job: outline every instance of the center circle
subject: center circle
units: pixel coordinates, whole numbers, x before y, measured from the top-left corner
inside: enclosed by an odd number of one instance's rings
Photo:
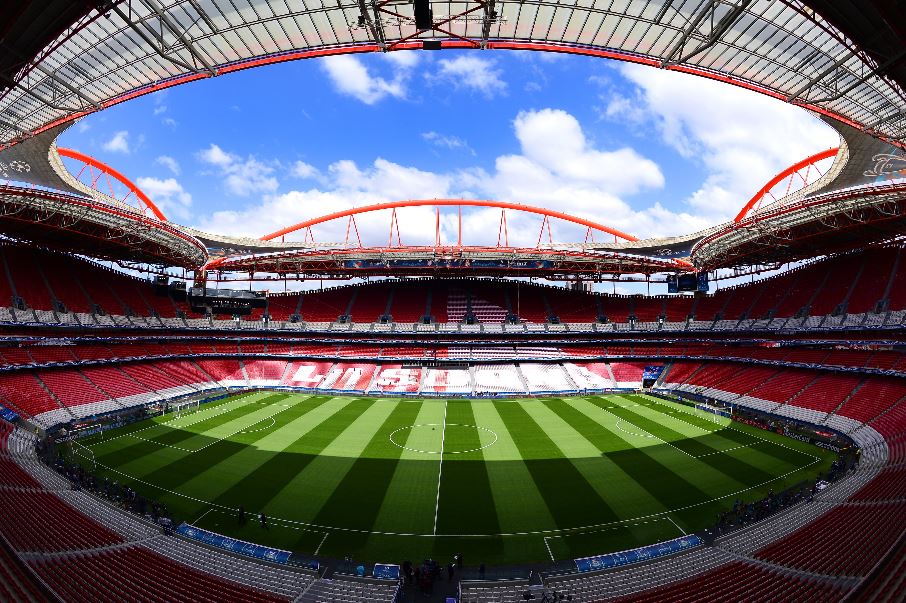
[[[498,434],[492,430],[487,428],[473,425],[455,424],[447,423],[445,424],[419,424],[401,427],[391,432],[389,438],[392,443],[402,449],[425,454],[460,454],[482,450],[496,443],[498,439]],[[478,438],[477,447],[475,440],[476,433]]]

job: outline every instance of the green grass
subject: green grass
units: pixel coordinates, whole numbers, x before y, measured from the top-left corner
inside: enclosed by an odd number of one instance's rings
[[[732,506],[736,499],[752,500],[815,476],[833,462],[832,452],[646,395],[624,395],[496,401],[383,399],[317,396],[259,391],[231,397],[180,417],[155,417],[81,442],[92,450],[98,471],[168,505],[174,517],[226,535],[305,553],[388,561],[463,553],[471,563],[509,563],[564,559],[630,548],[680,536],[712,525],[718,513]],[[242,504],[250,514],[263,510],[271,518],[269,531],[252,522],[238,527],[235,510]]]

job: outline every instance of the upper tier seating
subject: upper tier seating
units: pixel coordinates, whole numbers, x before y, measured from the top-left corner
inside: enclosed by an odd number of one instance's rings
[[[105,314],[148,316],[154,312],[164,317],[174,317],[178,308],[188,314],[188,307],[184,303],[178,304],[169,298],[155,295],[149,283],[77,258],[9,244],[0,246],[0,257],[10,269],[9,275],[2,274],[1,282],[9,287],[0,287],[0,295],[4,290],[15,291],[28,307],[45,311],[54,311],[54,300],[60,301],[68,312],[93,313],[98,307]],[[9,300],[2,300],[10,305]]]
[[[5,373],[0,380],[0,403],[31,416],[37,415],[43,412],[61,409],[60,405],[42,386],[31,371],[18,371],[13,373]]]
[[[760,281],[718,290],[712,294],[694,298],[687,295],[636,296],[596,294],[528,283],[482,279],[381,281],[359,286],[270,296],[268,312],[274,320],[285,321],[297,313],[307,322],[332,322],[348,312],[355,323],[375,322],[388,311],[396,323],[410,324],[421,321],[427,309],[437,322],[461,322],[469,308],[481,323],[500,324],[510,312],[527,322],[541,323],[556,315],[561,322],[589,324],[604,316],[612,323],[625,323],[632,314],[640,324],[653,325],[662,314],[670,323],[682,325],[691,313],[698,321],[762,319],[770,315],[778,319],[777,327],[800,311],[819,318],[839,311],[860,315],[876,311],[884,300],[887,310],[906,310],[906,262],[897,262],[903,248],[891,245],[811,263]],[[13,306],[16,297],[41,314],[40,320],[74,322],[62,309],[83,314],[79,321],[92,323],[91,313],[146,317],[155,314],[173,321],[179,311],[192,318],[188,305],[154,293],[149,283],[84,260],[13,244],[0,245],[0,263],[7,267],[0,279],[0,305]],[[257,308],[245,321],[259,321],[265,310]],[[885,316],[866,314],[871,325]],[[112,325],[108,318],[99,321],[100,325]]]

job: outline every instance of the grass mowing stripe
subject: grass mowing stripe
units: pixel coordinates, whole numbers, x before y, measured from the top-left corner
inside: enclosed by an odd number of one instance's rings
[[[635,481],[628,477],[603,454],[613,445],[613,439],[607,434],[602,436],[596,444],[586,437],[583,426],[588,423],[587,417],[580,416],[576,421],[571,422],[558,411],[569,413],[574,410],[565,404],[561,406],[550,405],[547,400],[533,400],[520,403],[527,413],[558,447],[563,455],[568,458],[583,477],[596,491],[606,506],[598,511],[603,521],[611,521],[639,515],[638,503],[626,505],[622,500],[623,514],[614,509],[615,491],[624,488],[645,500],[645,492]],[[649,512],[661,511],[663,507],[654,507]],[[578,418],[572,414],[573,420]]]
[[[187,482],[198,477],[204,482],[213,481],[205,478],[205,473],[245,449],[256,441],[265,437],[270,431],[265,430],[245,435],[254,439],[240,442],[232,439],[222,439],[193,453],[188,453],[181,459],[175,462],[159,466],[155,470],[153,464],[149,468],[154,471],[147,471],[137,476],[168,489],[175,489]],[[295,403],[290,408],[270,407],[270,413],[281,412],[275,418],[274,430],[278,430],[306,411],[304,403]],[[290,398],[289,393],[265,398],[273,404]]]
[[[172,458],[167,472],[160,473],[153,481],[138,475],[131,476],[143,480],[132,484],[133,488],[166,504],[178,519],[190,521],[204,510],[211,507],[203,501],[217,502],[217,496],[225,490],[232,486],[256,465],[255,460],[262,456],[258,448],[242,443],[242,447],[230,456],[222,456],[199,473],[185,472],[180,465],[190,462],[193,455],[186,453],[180,458]],[[314,410],[327,399],[308,398],[295,405],[302,416],[292,419],[291,425],[295,425],[304,419],[304,415]],[[148,461],[160,462],[161,451],[148,444],[149,450]],[[129,483],[133,481],[120,474],[110,474],[113,479]],[[275,438],[274,432],[258,435],[261,441]],[[236,443],[231,443],[220,452],[231,453]],[[186,474],[190,479],[186,481],[181,480]],[[171,482],[171,476],[177,478]],[[168,452],[172,449],[162,449]]]
[[[692,439],[686,439],[682,441],[687,450],[698,450],[698,460],[705,462],[711,467],[721,472],[728,477],[748,486],[752,486],[769,480],[779,472],[765,470],[763,466],[771,464],[772,459],[762,459],[753,451],[734,451],[722,454],[711,454],[719,451],[710,446]],[[633,409],[622,408],[610,412],[619,412],[623,417],[655,435],[679,447],[682,434],[667,424],[671,421],[668,415],[664,415],[664,423],[659,423],[648,418]],[[801,465],[801,463],[790,465],[784,463],[779,474]],[[733,456],[734,452],[745,455],[744,459]]]
[[[404,430],[393,434],[396,441],[407,447],[400,449],[399,462],[385,492],[380,511],[374,522],[374,529],[378,531],[398,533],[427,533],[432,531],[434,516],[434,501],[431,495],[436,486],[437,476],[437,455],[417,451],[430,449],[436,441],[432,442],[425,428],[409,429],[405,440],[399,437],[405,430],[405,424],[397,427]],[[441,424],[444,416],[444,404],[431,400],[418,403],[418,415],[412,419],[412,425],[434,425]]]
[[[611,413],[691,456],[696,457],[707,455],[716,451],[716,449],[699,441],[711,433],[699,431],[693,437],[672,427],[680,424],[665,413],[654,411],[657,415],[657,419],[651,418],[637,408],[644,408],[628,396],[620,396],[612,409],[608,409]]]
[[[570,459],[566,458],[558,447],[520,404],[502,404],[497,407],[500,415],[524,459],[526,465],[558,526],[563,529],[579,526],[596,524],[619,519]]]
[[[404,402],[397,404],[371,439],[327,500],[314,519],[314,523],[321,525],[345,525],[356,529],[369,530],[373,528],[385,495],[391,483],[403,449],[393,445],[389,439],[390,433],[400,426],[413,424],[422,403]],[[423,493],[422,504],[429,499],[428,493]],[[413,493],[414,504],[419,504],[419,497]]]
[[[597,485],[600,494],[605,497],[608,503],[621,518],[633,517],[655,513],[665,510],[664,506],[653,493],[646,489],[636,476],[626,472],[610,458],[610,453],[624,448],[626,444],[609,430],[594,421],[580,410],[561,399],[549,399],[541,402],[601,451],[597,458],[581,458],[573,460],[586,476],[599,473],[603,479]]]
[[[620,431],[616,430],[613,421],[616,417],[609,412],[610,401],[595,397],[584,399],[588,403],[606,412],[598,414],[580,404],[583,399],[572,400],[572,404],[599,424],[611,430],[615,437],[625,441],[625,449],[608,452],[608,457],[630,475],[667,508],[673,508],[687,504],[693,504],[710,499],[712,494],[701,489],[695,481],[686,480],[680,472],[682,467],[691,465],[692,459],[663,444],[648,445],[638,448],[624,438]],[[685,473],[694,475],[694,465]]]
[[[184,429],[170,425],[168,422],[155,424],[148,432],[137,433],[132,431],[128,437],[96,443],[92,448],[98,461],[122,468],[132,461],[143,459],[149,454],[149,450],[160,449],[172,446],[177,446],[195,435],[195,423]],[[233,405],[233,401],[228,401],[232,408],[226,409],[222,408],[213,413],[208,413],[207,409],[198,412],[215,415],[201,419],[196,423],[201,424],[219,420],[223,416],[242,416],[248,412],[247,406],[252,398],[244,398],[237,405]]]
[[[360,414],[320,452],[319,456],[288,482],[266,507],[271,514],[282,517],[298,517],[309,524],[313,522],[335,489],[345,477],[356,461],[364,452],[366,447],[400,402],[396,400],[388,400],[378,403],[373,399],[355,399],[349,407],[359,407]],[[355,513],[354,505],[349,512]]]
[[[756,455],[769,455],[792,466],[800,466],[813,456],[815,451],[814,447],[775,433],[732,421],[727,419],[724,426],[719,432],[720,436],[734,443],[734,447],[751,446]],[[646,396],[649,400],[667,408],[674,408],[676,412],[671,415],[676,419],[682,421],[700,425],[715,425],[709,413],[679,404],[665,401],[655,397]]]
[[[770,468],[772,474],[781,474],[801,466],[815,457],[812,455],[786,445],[780,446],[774,444],[772,440],[765,437],[775,435],[764,431],[755,434],[738,431],[731,423],[730,419],[721,419],[725,427],[719,431],[701,438],[701,441],[715,450],[711,455],[718,455],[737,460],[754,466]],[[670,417],[669,425],[676,426],[687,423],[686,418],[690,415],[683,413],[684,417],[677,417],[675,413],[667,414],[666,408],[659,405],[645,410],[650,413],[659,412],[658,416],[665,415]],[[790,438],[784,438],[788,443]],[[658,411],[658,407],[665,410]]]
[[[480,450],[461,454],[450,454],[445,458],[438,515],[437,534],[462,534],[464,529],[473,534],[496,534],[500,532],[500,526],[485,462]],[[463,400],[450,400],[447,404],[446,425],[476,425],[471,402]],[[462,429],[449,430],[446,436],[445,446],[450,450],[468,450],[480,448],[481,442],[475,430]]]
[[[493,430],[497,435],[496,443],[482,451],[500,526],[502,532],[514,532],[523,530],[527,526],[536,526],[536,529],[555,529],[557,525],[542,495],[520,455],[512,436],[500,416],[494,402],[484,401],[472,401],[472,408],[476,424]]]
[[[214,502],[234,508],[243,505],[251,511],[259,511],[282,490],[287,483],[311,463],[317,456],[318,452],[325,447],[360,415],[362,407],[354,406],[349,399],[338,399],[327,402],[323,408],[330,413],[310,429],[299,436],[282,451],[271,453],[266,461],[256,466],[241,466],[234,468],[239,472],[245,472],[233,485],[219,496]],[[298,450],[304,446],[308,453],[302,453]]]
[[[246,447],[239,453],[233,456],[224,458],[208,467],[206,471],[197,475],[191,480],[180,485],[179,490],[205,500],[215,500],[243,477],[251,474],[303,435],[316,428],[345,404],[341,401],[327,396],[312,396],[297,403],[291,412],[280,415],[281,422],[271,431],[248,434],[243,434],[241,441]]]

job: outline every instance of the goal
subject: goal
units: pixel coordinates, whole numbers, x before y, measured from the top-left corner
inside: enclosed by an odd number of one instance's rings
[[[174,402],[170,404],[170,408],[174,415],[174,418],[179,418],[195,412],[199,409],[200,400],[191,400],[189,401]]]

